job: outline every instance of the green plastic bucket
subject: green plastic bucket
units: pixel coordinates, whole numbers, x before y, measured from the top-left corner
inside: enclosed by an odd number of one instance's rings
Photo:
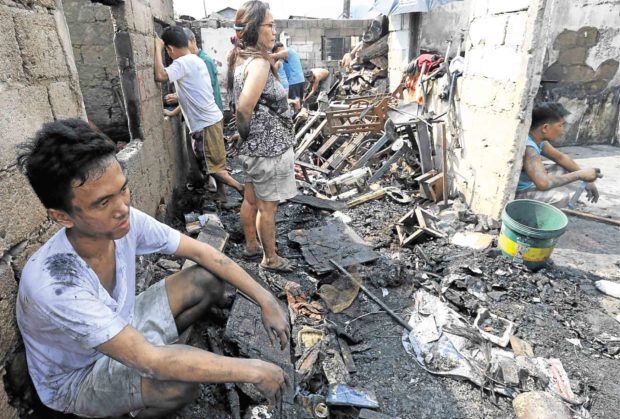
[[[504,256],[512,260],[522,263],[532,269],[540,268],[546,264],[559,238],[565,231],[568,224],[568,219],[562,211],[548,204],[533,200],[521,199],[509,202],[505,207],[502,213],[502,224],[498,244]]]

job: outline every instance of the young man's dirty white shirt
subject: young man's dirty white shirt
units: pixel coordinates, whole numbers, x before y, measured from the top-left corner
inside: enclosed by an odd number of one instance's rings
[[[131,322],[134,314],[136,275],[136,256],[155,252],[171,254],[177,250],[180,240],[180,233],[136,209],[130,208],[130,231],[121,239],[115,240],[116,270],[116,284],[111,296],[102,285],[96,274],[75,251],[66,235],[66,229],[62,228],[35,253],[31,257],[24,268],[20,281],[16,312],[17,320],[25,345],[29,371],[40,398],[44,404],[56,410],[65,411],[76,396],[81,382],[97,359],[105,355],[94,349],[116,335]]]
[[[178,101],[191,133],[200,131],[207,127],[215,124],[223,119],[223,115],[215,101],[209,73],[205,62],[196,55],[189,53],[174,60],[171,65],[165,68],[170,81],[175,83],[176,90],[178,95]]]

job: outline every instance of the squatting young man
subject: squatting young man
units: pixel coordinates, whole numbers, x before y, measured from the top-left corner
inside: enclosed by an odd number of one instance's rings
[[[516,196],[517,199],[531,199],[545,202],[560,208],[566,207],[577,186],[576,181],[582,181],[589,182],[586,188],[587,196],[591,202],[597,202],[599,195],[598,191],[594,183],[597,178],[602,177],[600,170],[595,168],[581,169],[577,163],[569,156],[555,148],[552,144],[558,141],[564,133],[565,118],[569,113],[560,103],[541,103],[533,108],[531,127],[527,140],[522,169],[519,179]],[[542,156],[546,157],[555,163],[547,167],[543,163]]]
[[[24,144],[18,163],[49,214],[62,228],[31,256],[22,273],[17,302],[17,320],[25,345],[29,371],[41,401],[52,409],[87,417],[108,417],[129,414],[140,417],[160,417],[189,402],[197,395],[199,382],[252,382],[273,403],[279,398],[285,375],[278,366],[256,359],[239,359],[221,356],[178,343],[178,336],[221,299],[223,280],[231,284],[254,300],[261,307],[264,326],[273,342],[285,346],[289,336],[288,318],[274,297],[251,278],[243,269],[217,250],[180,233],[131,206],[128,180],[115,156],[115,144],[78,118],[45,124],[32,141]],[[136,297],[136,256],[156,252],[192,259],[198,265],[167,277]]]

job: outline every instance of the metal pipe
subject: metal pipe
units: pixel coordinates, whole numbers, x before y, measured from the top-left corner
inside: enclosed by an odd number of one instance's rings
[[[445,124],[442,124],[442,159],[443,179],[442,177],[443,200],[444,206],[447,207],[448,203],[448,184],[447,180],[448,176],[447,165],[447,147],[446,128]]]
[[[359,286],[362,291],[376,303],[382,308],[395,320],[402,326],[408,330],[408,331],[412,331],[412,327],[405,321],[401,318],[393,311],[381,300],[371,292],[359,281],[355,278],[345,269],[332,259],[328,259],[335,267],[349,278],[355,285]]]

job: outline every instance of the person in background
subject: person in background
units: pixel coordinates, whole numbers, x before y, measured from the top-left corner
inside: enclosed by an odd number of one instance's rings
[[[278,59],[276,62],[276,66],[278,70],[278,77],[280,82],[286,91],[288,96],[289,88],[289,84],[286,72],[284,68],[284,59]],[[279,42],[276,42],[272,52],[274,55],[274,57],[285,49],[283,44]]]
[[[600,170],[595,168],[582,169],[571,157],[555,148],[552,144],[557,142],[564,134],[565,118],[569,113],[561,104],[548,102],[536,105],[533,110],[531,127],[526,142],[526,148],[523,160],[523,164],[518,183],[516,199],[531,199],[548,203],[559,208],[566,207],[572,195],[576,190],[576,182],[580,181],[587,182],[585,188],[589,200],[594,203],[598,201],[599,193],[594,182],[602,176]],[[546,167],[542,160],[542,155],[556,164]]]
[[[294,271],[293,263],[277,254],[275,220],[277,208],[280,201],[292,198],[297,195],[294,167],[294,155],[293,146],[295,142],[291,114],[287,101],[287,93],[277,78],[277,70],[270,54],[274,47],[276,30],[273,17],[266,3],[259,1],[248,1],[237,12],[234,25],[237,34],[238,42],[231,54],[229,65],[228,83],[232,90],[237,108],[236,115],[237,127],[240,138],[238,149],[245,179],[245,195],[241,210],[241,217],[246,243],[244,254],[245,258],[262,257],[261,267],[268,270],[283,272]],[[262,245],[262,249],[257,239],[257,233]]]
[[[223,108],[220,85],[217,75],[217,67],[215,61],[202,50],[198,48],[195,35],[189,28],[182,28],[188,38],[188,47],[191,53],[196,55],[204,61],[209,73],[211,85],[213,89],[214,99],[219,108],[223,113]],[[191,148],[190,152],[195,158],[196,163],[200,173],[193,173],[194,164],[190,164],[190,179],[202,179],[207,172],[207,168],[204,151],[204,144],[201,131],[190,135]],[[176,92],[165,96],[165,104],[172,105],[178,104],[178,96]],[[181,109],[179,105],[173,110],[164,109],[164,115],[169,116],[175,116],[181,113]],[[209,176],[209,192],[217,192],[217,184],[213,176]],[[192,191],[196,186],[195,182],[187,182],[187,188]]]
[[[305,87],[305,82],[303,69],[299,55],[292,47],[282,47],[278,52],[271,55],[272,59],[276,60],[284,60],[283,64],[289,85],[288,98],[293,101],[296,113],[298,112],[303,104],[303,99]]]
[[[329,70],[321,68],[315,68],[308,71],[303,75],[307,81],[309,85],[308,92],[304,98],[304,102],[308,101],[311,97],[312,98],[316,93],[317,97],[319,92],[329,92],[331,86],[331,82],[332,78]]]
[[[223,136],[223,115],[215,102],[208,69],[204,62],[189,50],[189,41],[182,27],[172,26],[165,29],[162,34],[162,39],[155,39],[154,65],[155,81],[164,81],[168,80],[175,83],[176,91],[178,95],[179,107],[182,111],[189,129],[193,136],[202,135],[202,140],[204,144],[204,151],[208,174],[214,177],[218,184],[218,200],[226,204],[226,197],[223,184],[231,186],[243,196],[244,187],[227,173],[226,164],[226,152]],[[162,61],[162,52],[164,45],[169,56],[174,60],[171,65],[164,68]]]

